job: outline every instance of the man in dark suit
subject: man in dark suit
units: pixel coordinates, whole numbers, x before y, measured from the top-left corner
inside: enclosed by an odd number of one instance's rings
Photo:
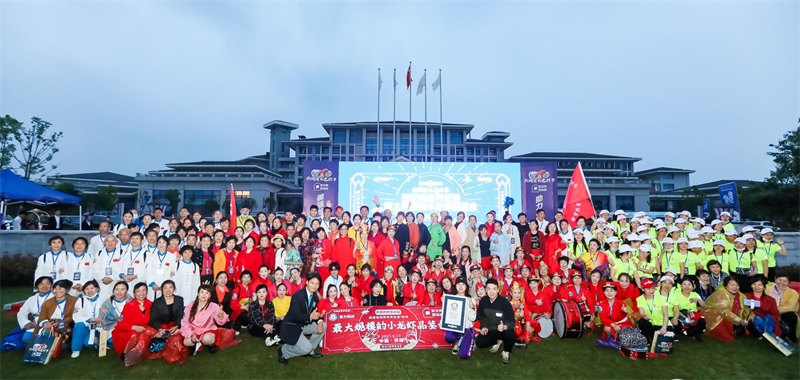
[[[57,210],[49,217],[48,222],[48,230],[62,230],[63,228],[63,220],[61,217],[61,210]]]
[[[324,324],[321,319],[322,315],[316,310],[319,302],[317,294],[321,281],[317,274],[308,276],[305,289],[298,291],[292,295],[289,309],[280,327],[280,336],[285,344],[278,350],[278,361],[282,364],[288,364],[288,358],[308,355],[313,358],[321,358],[322,354],[316,354],[314,350],[322,340],[324,332]],[[310,339],[305,337],[308,333]]]
[[[92,230],[93,228],[92,221],[92,217],[91,215],[87,215],[82,223],[82,230]]]

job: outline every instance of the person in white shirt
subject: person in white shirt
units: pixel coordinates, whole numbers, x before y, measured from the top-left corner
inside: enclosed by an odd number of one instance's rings
[[[131,230],[127,228],[123,228],[118,231],[117,240],[118,238],[118,247],[122,250],[123,255],[131,250],[130,238],[131,236]]]
[[[158,233],[159,233],[157,228],[155,228],[146,230],[143,234],[146,240],[143,244],[146,256],[150,256],[151,254],[155,254],[157,247]]]
[[[521,246],[521,241],[518,227],[513,224],[513,217],[509,212],[503,216],[504,224],[502,228],[503,233],[507,235],[510,239],[511,248],[512,256],[514,251],[515,253],[517,248]]]
[[[200,285],[200,274],[201,270],[200,266],[192,261],[192,258],[194,251],[191,246],[184,246],[180,251],[182,259],[178,261],[174,280],[176,288],[174,294],[180,296],[184,299],[196,299],[198,289]]]
[[[49,244],[51,248],[51,251],[45,253],[38,258],[34,276],[34,280],[44,276],[50,277],[54,282],[65,278],[65,270],[62,262],[66,260],[67,256],[67,252],[63,250],[64,240],[61,236],[57,235],[49,238]]]
[[[121,278],[122,273],[121,264],[121,256],[122,252],[117,246],[117,239],[112,235],[107,235],[104,242],[105,246],[98,254],[94,261],[93,268],[94,279],[98,281],[101,298],[107,298],[111,296],[113,292],[114,281]]]
[[[152,223],[155,223],[158,227],[159,225],[159,235],[169,228],[169,221],[165,219],[162,219],[163,215],[163,211],[159,208],[155,208],[153,212],[154,219]]]
[[[19,310],[17,314],[17,320],[20,328],[26,330],[22,338],[23,343],[28,342],[34,331],[43,303],[53,297],[51,290],[53,281],[49,276],[43,276],[36,279],[35,285],[38,292],[27,299],[23,305]]]
[[[122,222],[114,226],[113,232],[114,236],[118,236],[121,229],[127,229],[129,224],[133,223],[133,214],[129,212],[125,212],[122,217]]]
[[[130,238],[130,249],[124,253],[121,260],[122,280],[128,284],[128,294],[133,295],[133,289],[135,284],[139,282],[146,282],[146,262],[147,254],[146,250],[142,245],[143,238],[141,233],[135,231]]]
[[[27,216],[27,212],[23,211],[20,211],[17,216],[13,219],[12,224],[12,230],[16,231],[21,230],[21,226],[23,218]]]
[[[536,219],[539,226],[539,231],[546,233],[546,229],[547,225],[549,222],[545,220],[545,212],[543,209],[539,209],[536,213]]]
[[[168,242],[167,238],[160,236],[157,241],[157,248],[154,254],[148,254],[146,261],[146,272],[145,276],[148,286],[148,299],[153,300],[161,296],[160,285],[167,280],[172,280],[175,276],[175,270],[177,262],[175,254],[167,251],[168,246]]]
[[[99,228],[99,235],[94,236],[90,239],[90,243],[88,253],[93,259],[97,257],[100,252],[104,249],[106,237],[109,236],[111,225],[106,221],[100,223]]]
[[[75,303],[73,318],[74,325],[71,345],[72,351],[71,358],[77,358],[80,354],[80,350],[84,347],[93,347],[94,331],[97,325],[103,321],[100,315],[100,309],[106,298],[101,298],[98,292],[98,281],[92,280],[85,283],[83,287],[83,296]]]
[[[73,285],[69,292],[71,296],[78,297],[82,294],[83,282],[88,281],[93,279],[92,258],[85,252],[89,242],[83,237],[78,237],[72,241],[73,253],[66,253],[66,259],[61,262],[60,272],[62,272],[65,279],[71,279]]]
[[[339,286],[343,281],[343,277],[339,276],[340,266],[338,262],[332,262],[329,266],[330,275],[325,281],[323,288],[328,290],[329,285],[334,285],[336,289],[336,295],[337,299],[340,296],[339,291]]]

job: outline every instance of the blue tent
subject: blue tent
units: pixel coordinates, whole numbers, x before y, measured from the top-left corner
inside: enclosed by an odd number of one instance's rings
[[[7,203],[18,203],[22,202],[45,205],[54,204],[69,204],[80,205],[81,199],[78,197],[66,194],[34,183],[21,178],[9,169],[0,172],[0,201]]]

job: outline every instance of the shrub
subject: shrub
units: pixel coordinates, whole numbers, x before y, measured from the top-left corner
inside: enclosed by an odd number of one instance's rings
[[[7,255],[0,258],[0,286],[5,287],[9,287],[29,285],[33,285],[35,271],[37,263],[38,257],[30,255],[14,254],[16,255]]]

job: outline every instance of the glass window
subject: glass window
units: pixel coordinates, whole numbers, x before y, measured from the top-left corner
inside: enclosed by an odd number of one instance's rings
[[[337,162],[341,160],[340,159],[339,157],[333,157],[333,161]]]
[[[351,143],[360,143],[360,141],[358,138],[358,132],[354,131],[351,131],[349,135],[350,144]]]
[[[611,209],[610,208],[610,201],[609,196],[592,196],[592,200],[595,210]]]
[[[496,149],[494,148],[489,148],[489,156],[495,156],[496,154]]]
[[[426,140],[424,139],[417,139],[417,150],[416,154],[425,154],[425,150]],[[430,147],[428,147],[428,150],[430,150]]]
[[[440,133],[436,132],[434,132],[434,144],[440,144],[441,142],[441,137]]]
[[[456,155],[463,155],[463,148],[457,148],[456,151]]]
[[[433,150],[433,154],[436,155],[441,155],[441,148],[437,147],[436,146]]]
[[[345,143],[345,132],[341,131],[334,131],[333,134],[333,142],[336,143]]]
[[[322,154],[329,154],[330,150],[330,148],[328,147],[322,147]]]
[[[617,209],[621,209],[627,211],[633,211],[634,209],[634,197],[632,196],[616,196],[616,203],[617,203],[616,207]]]
[[[348,150],[351,155],[355,153],[355,147],[354,145],[350,145]]]
[[[368,154],[377,154],[377,139],[375,138],[368,138],[366,141],[366,149],[365,153]]]
[[[558,198],[558,207],[563,209],[564,204],[565,200],[565,195],[559,195]]]
[[[389,138],[384,138],[382,141],[383,146],[382,147],[382,154],[392,154],[394,149],[393,144],[393,139]]]
[[[333,154],[340,154],[340,148],[339,146],[335,146],[334,148],[333,146]]]
[[[402,155],[407,156],[411,154],[410,147],[409,149],[409,144],[410,140],[407,138],[401,138],[400,141],[400,150],[399,154]]]
[[[455,155],[455,148],[456,147],[452,146],[450,148],[450,155]]]
[[[307,148],[305,147],[300,147],[299,149],[299,153],[302,154],[306,154],[307,152]]]
[[[369,162],[373,162],[374,161],[374,157],[370,156],[367,156],[365,159],[365,161]]]
[[[668,174],[661,174],[661,179],[663,180],[670,179],[674,179],[674,174],[670,173],[666,173]]]
[[[466,149],[467,155],[474,155],[475,151],[475,149],[470,147]]]
[[[463,136],[461,132],[450,132],[450,143],[453,144],[462,144],[463,142]]]
[[[184,206],[188,208],[190,212],[198,211],[202,211],[202,207],[205,202],[211,200],[218,202],[220,201],[220,191],[206,190],[185,190],[184,193]]]
[[[662,190],[666,191],[667,190],[674,190],[674,184],[668,183],[664,183],[666,184],[662,184]]]

